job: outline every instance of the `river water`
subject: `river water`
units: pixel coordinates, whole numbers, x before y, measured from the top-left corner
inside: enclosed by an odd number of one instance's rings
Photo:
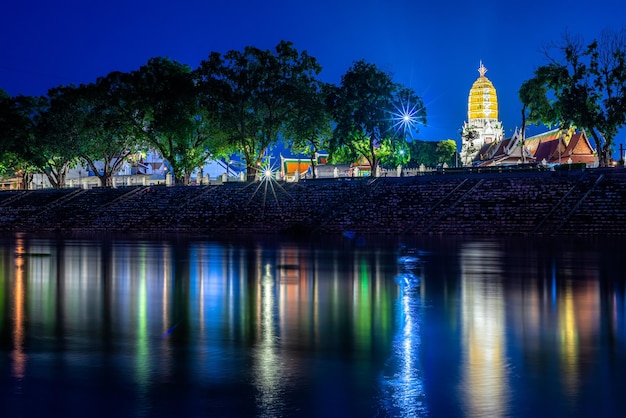
[[[626,415],[626,320],[624,240],[532,239],[369,239],[351,236],[313,242],[259,239],[218,241],[186,238],[146,239],[13,236],[0,239],[0,414],[4,417],[445,417],[610,417]]]

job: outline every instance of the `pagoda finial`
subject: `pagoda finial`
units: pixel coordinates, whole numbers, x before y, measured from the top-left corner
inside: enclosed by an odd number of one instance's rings
[[[483,66],[482,59],[480,62],[480,66],[478,70],[479,73],[481,77],[485,77],[484,76],[487,71],[487,68]]]

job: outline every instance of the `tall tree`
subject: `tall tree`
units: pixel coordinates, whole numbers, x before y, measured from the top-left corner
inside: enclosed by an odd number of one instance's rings
[[[76,86],[62,86],[48,90],[48,106],[41,112],[36,124],[36,138],[30,152],[33,163],[46,175],[50,184],[55,188],[64,187],[69,169],[76,165],[79,159],[81,143],[84,137],[84,123],[86,116],[86,110],[78,103],[74,102],[73,98],[76,90]]]
[[[382,158],[390,155],[397,149],[402,148],[397,144],[406,141],[406,133],[402,128],[404,123],[411,123],[410,128],[415,128],[418,123],[426,124],[426,111],[422,101],[412,90],[394,82],[390,75],[378,69],[375,65],[362,60],[354,63],[342,77],[341,82],[330,99],[330,104],[336,125],[330,147],[331,154],[339,152],[355,161],[364,158],[370,164],[372,175],[376,175],[376,170]],[[398,109],[402,110],[398,122],[396,113]]]
[[[199,106],[198,93],[194,80],[194,75],[189,67],[167,58],[160,57],[151,59],[137,71],[133,72],[133,82],[135,89],[135,105],[138,112],[135,116],[141,125],[149,142],[169,164],[177,183],[188,184],[191,174],[205,163],[215,153],[215,146],[219,141],[219,133],[209,114]]]
[[[33,161],[38,157],[35,145],[36,140],[35,129],[39,115],[46,102],[45,98],[25,96],[10,97],[6,92],[0,89],[0,176],[16,176],[20,178],[20,187],[27,188],[34,173],[38,171]]]
[[[79,88],[74,102],[83,106],[86,118],[83,125],[83,141],[81,141],[81,158],[99,179],[102,187],[111,187],[113,183],[113,176],[122,169],[124,165],[141,152],[145,146],[145,134],[135,105],[129,73],[113,72],[104,77],[100,78],[94,83]]]
[[[238,152],[242,154],[246,164],[248,179],[254,179],[265,155],[281,138],[285,138],[289,134],[288,122],[294,114],[294,107],[300,102],[302,89],[314,82],[321,69],[315,58],[306,53],[297,51],[291,42],[281,41],[276,47],[274,51],[264,50],[249,46],[242,51],[232,50],[223,55],[215,52],[200,64],[198,73],[205,101],[217,111],[219,116],[219,129]]]
[[[309,156],[312,168],[316,163],[316,156],[320,151],[325,150],[332,135],[331,116],[326,105],[326,99],[328,92],[328,85],[317,81],[313,81],[302,86],[298,90],[298,97],[296,103],[292,108],[287,121],[287,134],[290,139],[290,146],[292,151],[298,154],[304,154]],[[316,170],[312,170],[313,178],[316,178]]]
[[[544,82],[540,78],[536,77],[523,82],[518,93],[522,105],[521,114],[522,119],[520,133],[520,138],[522,153],[522,162],[525,162],[526,154],[523,150],[525,146],[526,136],[526,127],[529,120],[532,123],[536,123],[542,120],[542,115],[549,115],[551,111],[550,103],[547,97],[547,88]],[[546,117],[547,120],[552,117]]]
[[[599,38],[586,45],[581,37],[565,34],[561,43],[546,48],[546,54],[550,62],[536,69],[534,77],[524,83],[520,91],[520,96],[523,106],[523,112],[529,111],[527,121],[534,124],[556,125],[562,128],[573,126],[584,129],[593,137],[598,153],[600,165],[605,166],[609,164],[614,140],[617,133],[626,123],[626,29],[622,27],[621,31],[604,30]]]

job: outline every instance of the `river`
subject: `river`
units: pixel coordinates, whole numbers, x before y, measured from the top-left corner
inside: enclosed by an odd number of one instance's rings
[[[5,417],[453,417],[614,417],[626,413],[626,281],[623,239],[492,239],[452,238],[378,239],[350,236],[314,241],[243,238],[218,241],[198,238],[43,237],[22,235],[0,238],[0,410]]]

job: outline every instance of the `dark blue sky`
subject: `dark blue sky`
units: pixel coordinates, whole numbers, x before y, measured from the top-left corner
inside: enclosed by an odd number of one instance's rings
[[[425,100],[429,124],[419,130],[418,138],[427,140],[460,139],[459,129],[467,117],[468,90],[478,75],[477,69],[481,60],[488,69],[487,77],[494,83],[498,94],[500,115],[507,137],[520,123],[520,105],[517,94],[520,84],[531,76],[535,67],[546,63],[541,47],[549,41],[558,41],[566,30],[591,40],[605,28],[619,29],[626,21],[626,3],[622,0],[597,0],[592,2],[576,0],[474,1],[343,0],[308,2],[293,0],[244,1],[176,0],[73,0],[37,1],[7,0],[0,5],[0,86],[10,94],[38,95],[57,85],[86,83],[115,70],[128,71],[136,69],[152,57],[167,56],[194,68],[213,51],[224,52],[250,45],[270,50],[281,40],[292,41],[297,49],[306,50],[318,59],[323,68],[321,79],[337,83],[353,61],[364,59],[393,74],[394,80],[411,87]],[[618,137],[616,143],[624,142],[626,138]]]

